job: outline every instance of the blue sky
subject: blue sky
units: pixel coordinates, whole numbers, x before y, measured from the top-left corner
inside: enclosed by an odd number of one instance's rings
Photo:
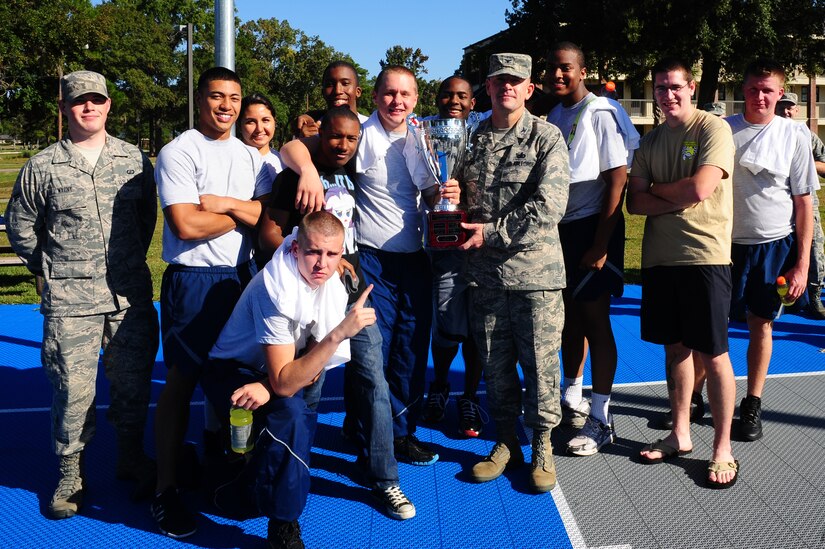
[[[274,18],[288,21],[291,26],[320,39],[337,50],[348,54],[374,77],[380,69],[379,63],[388,48],[397,44],[406,47],[420,48],[429,59],[425,66],[429,71],[424,77],[428,79],[442,79],[453,74],[460,64],[464,47],[507,28],[503,12],[512,6],[510,0],[453,0],[449,1],[423,0],[400,2],[368,0],[347,2],[322,0],[235,0],[235,8],[242,21]]]

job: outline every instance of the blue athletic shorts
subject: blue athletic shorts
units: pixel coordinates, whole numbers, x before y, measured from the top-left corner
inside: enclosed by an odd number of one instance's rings
[[[191,267],[171,264],[167,267],[162,280],[160,304],[161,331],[164,361],[167,367],[178,367],[182,373],[199,379],[204,363],[221,330],[231,314],[244,288],[254,274],[255,264],[251,261],[236,267]]]
[[[567,281],[565,293],[577,301],[594,301],[607,292],[616,297],[622,297],[624,286],[623,278],[625,225],[623,216],[619,219],[608,243],[607,259],[603,268],[599,271],[585,270],[579,267],[580,262],[585,253],[593,244],[599,219],[599,214],[558,225],[559,233],[564,258]]]
[[[776,290],[776,278],[791,268],[796,261],[797,251],[795,235],[791,233],[787,237],[766,243],[746,245],[733,243],[732,248],[732,273],[733,287],[731,299],[731,312],[742,315],[746,310],[759,317],[768,320],[775,320],[779,314],[781,303]]]

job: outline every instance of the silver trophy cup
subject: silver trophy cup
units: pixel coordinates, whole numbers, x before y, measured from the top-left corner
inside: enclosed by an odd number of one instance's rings
[[[467,131],[465,121],[461,119],[435,119],[421,121],[416,132],[419,145],[429,169],[435,178],[442,186],[448,179],[457,177],[462,170],[467,149]],[[428,242],[431,247],[438,248],[455,247],[465,242],[466,235],[460,224],[466,221],[466,213],[443,197],[429,215]]]

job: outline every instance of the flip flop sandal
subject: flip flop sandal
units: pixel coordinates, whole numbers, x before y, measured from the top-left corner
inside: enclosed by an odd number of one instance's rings
[[[713,472],[718,474],[719,473],[729,471],[735,471],[736,473],[734,477],[728,482],[724,483],[713,481],[706,477],[706,484],[708,488],[715,489],[726,489],[732,487],[739,478],[740,470],[738,459],[733,462],[724,462],[710,461],[708,467],[708,473]]]
[[[693,449],[687,450],[680,450],[665,442],[664,439],[659,439],[654,442],[644,447],[642,450],[648,452],[653,451],[657,451],[661,453],[661,457],[655,458],[649,458],[640,454],[639,457],[640,461],[645,464],[655,464],[680,456],[686,455],[691,453]]]

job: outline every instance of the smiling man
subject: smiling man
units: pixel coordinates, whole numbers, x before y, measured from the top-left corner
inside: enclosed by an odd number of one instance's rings
[[[736,161],[734,169],[733,238],[733,281],[732,310],[747,311],[746,319],[749,331],[747,396],[740,402],[740,433],[745,440],[752,441],[762,438],[761,400],[772,351],[772,327],[782,308],[774,282],[780,274],[789,282],[788,297],[796,301],[806,290],[813,230],[812,195],[819,187],[811,147],[810,134],[804,126],[775,114],[776,105],[784,93],[785,72],[782,66],[773,60],[759,59],[748,65],[744,73],[743,91],[745,99],[744,113],[726,118],[731,127],[736,148]]]
[[[13,189],[6,214],[9,242],[31,272],[44,278],[40,311],[44,315],[42,365],[53,387],[52,418],[53,448],[60,458],[60,479],[47,510],[54,519],[73,517],[81,508],[84,489],[82,458],[85,446],[95,433],[95,383],[101,346],[106,375],[111,385],[111,404],[108,414],[117,434],[117,477],[137,481],[150,489],[154,479],[154,465],[143,452],[143,436],[150,395],[151,373],[157,348],[157,315],[152,304],[152,281],[145,259],[156,222],[157,208],[151,162],[138,148],[106,134],[106,121],[112,105],[103,75],[89,71],[75,71],[61,79],[62,99],[59,105],[68,122],[69,136],[38,153],[23,167]]]
[[[731,289],[730,254],[733,207],[731,175],[733,171],[733,140],[728,126],[712,114],[696,109],[691,102],[696,86],[690,66],[680,60],[666,57],[652,68],[655,98],[665,117],[665,122],[643,137],[633,160],[627,202],[628,212],[647,216],[642,245],[642,277],[641,336],[646,341],[664,345],[667,383],[672,408],[673,428],[668,436],[645,447],[639,455],[643,463],[658,463],[692,451],[689,413],[694,380],[693,360],[702,361],[707,373],[708,392],[714,427],[713,453],[708,467],[707,486],[714,488],[728,488],[738,480],[738,463],[732,456],[730,433],[735,396],[735,384],[728,349],[728,306]]]
[[[560,128],[568,146],[571,168],[570,193],[565,214],[559,226],[568,285],[563,292],[565,303],[565,322],[562,337],[562,356],[565,384],[562,400],[562,423],[578,428],[579,432],[568,444],[568,452],[585,457],[597,453],[601,447],[615,441],[615,430],[609,408],[610,397],[617,364],[617,349],[610,321],[611,295],[620,298],[623,292],[624,224],[622,205],[627,178],[628,148],[632,150],[638,146],[638,135],[620,105],[589,92],[584,83],[587,74],[583,51],[570,41],[555,45],[548,58],[546,78],[550,91],[561,102],[548,113],[547,120]],[[593,384],[591,406],[582,395],[583,370],[589,349]]]
[[[356,158],[356,203],[358,210],[356,233],[362,269],[368,282],[375,285],[371,298],[376,309],[383,340],[382,350],[392,409],[395,453],[398,460],[418,465],[430,465],[438,461],[438,455],[414,435],[420,409],[427,363],[432,311],[432,277],[428,258],[423,249],[422,201],[432,206],[440,197],[439,187],[427,169],[413,133],[408,131],[407,120],[417,103],[418,91],[414,74],[405,67],[391,65],[383,68],[376,80],[374,95],[376,110],[364,124]],[[295,140],[285,145],[281,152],[285,164],[299,173],[301,182],[308,182],[308,194],[299,187],[299,204],[310,211],[323,205],[323,188],[307,147],[314,149],[319,142]],[[443,192],[445,197],[457,203],[460,193],[454,180]]]
[[[198,127],[185,132],[163,148],[158,156],[155,172],[160,200],[166,222],[163,234],[163,258],[169,265],[163,276],[160,304],[164,359],[167,369],[166,383],[158,400],[156,430],[158,469],[157,492],[151,510],[161,531],[170,537],[181,538],[193,534],[196,528],[195,520],[183,505],[176,489],[176,469],[188,421],[190,401],[208,353],[246,284],[256,271],[252,255],[252,232],[262,213],[261,199],[270,192],[271,182],[257,150],[232,137],[231,128],[239,116],[242,97],[240,80],[234,72],[222,67],[214,67],[201,74],[196,98],[199,110]]]
[[[557,482],[550,438],[551,430],[560,423],[559,378],[559,351],[564,312],[561,291],[565,284],[564,266],[557,226],[565,210],[568,194],[569,165],[565,142],[558,128],[530,114],[524,106],[535,88],[531,80],[532,59],[528,54],[504,53],[491,55],[486,88],[492,102],[492,117],[482,122],[471,139],[472,149],[463,173],[470,222],[462,225],[470,233],[462,249],[469,250],[466,271],[471,284],[471,331],[477,345],[487,385],[490,412],[496,427],[496,442],[489,455],[472,468],[471,477],[478,482],[492,481],[507,469],[523,464],[524,459],[517,433],[517,418],[523,413],[526,425],[533,429],[530,486],[536,492],[550,492]],[[526,390],[523,395],[516,364],[521,364]]]

